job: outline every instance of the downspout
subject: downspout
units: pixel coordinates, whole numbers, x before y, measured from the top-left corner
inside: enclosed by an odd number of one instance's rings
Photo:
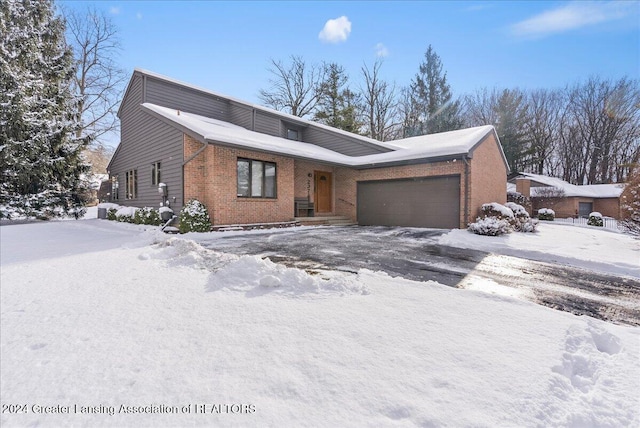
[[[465,188],[464,211],[464,222],[466,227],[469,222],[469,173],[470,165],[467,156],[463,156],[463,160],[465,164]]]

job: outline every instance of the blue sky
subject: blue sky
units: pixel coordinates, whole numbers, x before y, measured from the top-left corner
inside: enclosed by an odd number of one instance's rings
[[[415,74],[429,43],[440,56],[455,96],[486,87],[556,88],[596,75],[609,78],[640,77],[640,2],[492,1],[467,2],[463,1],[388,1],[314,2],[310,1],[256,2],[189,1],[97,2],[61,1],[65,7],[80,9],[90,5],[109,13],[120,32],[123,49],[119,63],[129,74],[137,66],[244,100],[258,103],[258,90],[268,87],[270,58],[286,60],[291,54],[300,55],[309,62],[335,62],[344,65],[355,87],[360,81],[360,69],[365,62],[370,65],[378,58],[383,58],[382,76],[400,86],[407,85]]]

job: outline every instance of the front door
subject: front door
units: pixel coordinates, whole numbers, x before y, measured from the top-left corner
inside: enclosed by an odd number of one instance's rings
[[[315,171],[315,211],[318,213],[332,213],[332,173],[323,171]]]

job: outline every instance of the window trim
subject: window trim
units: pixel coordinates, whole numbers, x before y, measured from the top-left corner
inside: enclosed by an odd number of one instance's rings
[[[137,169],[133,169],[125,172],[125,199],[130,200],[136,199],[138,191],[137,174]]]
[[[277,173],[278,169],[276,163],[254,159],[244,158],[238,157],[236,163],[236,183],[237,189],[236,194],[237,198],[246,199],[268,199],[273,200],[277,199]],[[238,166],[240,162],[248,162],[248,181],[247,196],[243,195],[239,192],[238,181],[239,176],[238,173]],[[261,182],[262,192],[261,196],[256,196],[252,195],[253,171],[253,162],[258,162],[262,164],[262,173]],[[273,166],[274,171],[273,192],[273,196],[266,196],[267,190],[267,174],[266,176],[267,166]]]
[[[114,201],[119,200],[119,177],[116,173],[116,175],[111,176],[111,201]]]
[[[161,179],[161,161],[157,161],[151,164],[151,186],[153,187],[157,186],[162,182]]]

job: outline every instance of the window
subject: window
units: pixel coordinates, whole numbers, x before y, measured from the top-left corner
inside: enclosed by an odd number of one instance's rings
[[[152,164],[151,175],[151,183],[153,186],[157,186],[161,181],[161,161],[160,163],[159,161]]]
[[[299,141],[299,134],[298,130],[289,128],[288,130],[287,128],[287,139]]]
[[[118,175],[116,175],[111,177],[111,200],[118,200],[119,197],[118,192],[119,188]]]
[[[277,184],[276,175],[276,164],[274,163],[245,159],[238,159],[237,164],[237,197],[267,198],[277,198],[276,186]]]
[[[126,199],[135,199],[137,195],[137,170],[126,171],[125,175],[126,195]]]

